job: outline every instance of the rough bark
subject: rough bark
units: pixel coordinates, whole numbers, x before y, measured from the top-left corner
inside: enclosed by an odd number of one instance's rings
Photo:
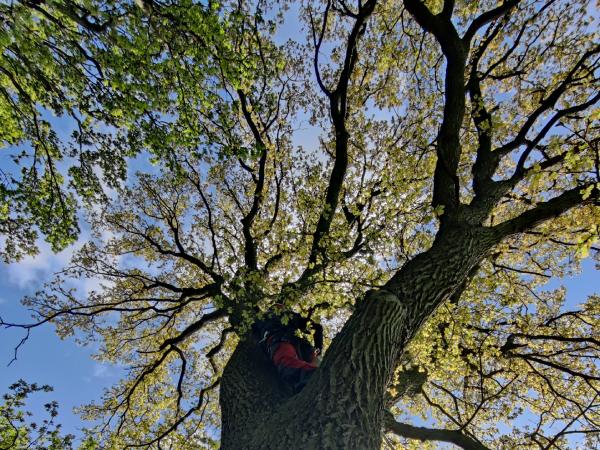
[[[223,372],[220,394],[222,421],[222,434],[221,443],[222,449],[233,449],[244,448],[242,444],[244,437],[256,432],[260,433],[266,430],[269,426],[268,422],[258,419],[267,417],[273,413],[275,408],[291,396],[291,391],[281,382],[276,370],[259,346],[251,337],[245,337],[238,345]]]
[[[385,416],[385,391],[406,345],[424,321],[439,305],[459,288],[471,271],[500,239],[498,234],[487,228],[465,228],[456,226],[440,232],[431,249],[419,255],[395,274],[383,289],[368,292],[358,304],[356,310],[332,343],[325,356],[322,364],[304,390],[296,396],[290,396],[277,381],[276,375],[256,345],[250,340],[242,341],[230,359],[222,378],[221,401],[223,420],[222,449],[339,449],[346,448],[379,449]]]

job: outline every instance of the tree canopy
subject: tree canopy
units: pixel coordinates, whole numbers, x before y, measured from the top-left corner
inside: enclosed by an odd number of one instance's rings
[[[51,392],[53,387],[46,385],[40,386],[35,383],[30,384],[21,379],[9,387],[9,393],[3,395],[3,402],[0,406],[0,449],[10,449],[23,450],[27,449],[40,450],[63,450],[72,449],[73,435],[61,435],[61,425],[54,422],[58,414],[58,404],[55,400],[44,404],[44,409],[49,417],[44,419],[40,422],[31,422],[32,413],[24,409],[27,400],[30,395],[39,392]],[[89,448],[83,445],[80,450]]]
[[[578,272],[582,258],[598,258],[600,158],[598,120],[600,47],[594,8],[588,1],[544,0],[293,2],[33,0],[1,3],[0,139],[12,161],[3,172],[0,222],[6,261],[35,252],[39,232],[57,251],[76,241],[81,221],[90,224],[92,236],[53,280],[23,302],[36,313],[33,324],[0,323],[29,330],[51,321],[61,336],[74,335],[85,343],[100,341],[97,359],[126,366],[129,374],[95,403],[81,408],[83,417],[102,421],[98,437],[105,447],[206,448],[217,447],[222,430],[224,448],[262,448],[249,428],[230,422],[250,410],[262,411],[248,392],[260,375],[250,371],[242,387],[228,382],[243,365],[250,324],[277,303],[323,321],[329,346],[315,378],[296,399],[265,392],[270,426],[314,403],[314,414],[348,421],[331,431],[341,439],[350,423],[372,437],[357,441],[390,448],[433,448],[435,441],[451,442],[464,448],[566,448],[575,440],[590,448],[600,444],[599,296],[567,302],[565,289],[544,289],[547,280]],[[89,293],[74,288],[72,279],[100,279],[101,287]],[[355,400],[337,401],[339,392],[355,393]],[[354,379],[339,368],[346,364],[354,370]],[[70,137],[56,127],[69,122]]]

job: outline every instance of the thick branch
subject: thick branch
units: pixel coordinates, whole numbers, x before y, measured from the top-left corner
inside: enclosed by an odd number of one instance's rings
[[[389,431],[394,433],[402,437],[423,441],[440,441],[452,443],[466,450],[488,450],[490,449],[474,439],[456,430],[440,429],[413,426],[413,425],[397,422],[394,417],[390,412],[386,412],[385,423],[385,428]]]
[[[433,206],[444,205],[447,211],[456,209],[459,204],[459,181],[457,173],[461,150],[459,133],[465,111],[465,79],[464,74],[468,49],[460,38],[449,17],[435,15],[421,2],[417,0],[404,0],[405,6],[422,28],[435,36],[447,60],[445,79],[445,98],[443,119],[437,138],[437,160],[434,177]],[[447,218],[449,214],[444,214],[442,220]]]
[[[491,181],[498,164],[499,159],[492,152],[492,117],[485,105],[481,87],[482,76],[478,72],[479,63],[491,42],[495,39],[502,27],[503,23],[500,23],[487,33],[485,38],[475,52],[471,62],[471,68],[467,87],[470,96],[472,111],[471,115],[477,130],[478,136],[478,143],[476,160],[472,168],[473,178],[473,187],[477,197],[481,196],[484,192],[485,188]]]
[[[445,18],[446,18],[450,19],[454,11],[455,4],[455,0],[444,0],[443,10],[441,11],[440,15]]]
[[[322,91],[329,97],[331,96],[331,91],[324,85],[319,68],[319,57],[320,49],[322,44],[328,21],[329,10],[331,6],[331,1],[328,1],[323,15],[323,19],[321,28],[318,38],[315,31],[316,27],[312,14],[312,10],[309,9],[310,20],[313,39],[314,49],[313,65],[317,82]]]
[[[241,106],[244,117],[251,130],[257,146],[261,150],[261,155],[259,161],[259,171],[254,193],[253,198],[253,202],[250,210],[241,221],[243,226],[243,232],[245,244],[245,262],[248,267],[255,270],[257,269],[257,250],[255,241],[251,231],[252,224],[258,212],[264,197],[265,168],[267,156],[267,147],[248,107],[248,101],[246,95],[240,90],[237,91],[241,102]]]
[[[482,14],[475,19],[473,21],[463,37],[463,41],[468,44],[477,32],[480,29],[487,24],[501,17],[520,2],[520,0],[508,0],[499,6]]]
[[[588,184],[573,188],[554,198],[545,202],[538,203],[536,207],[527,211],[512,219],[506,221],[498,225],[493,228],[503,237],[519,233],[534,227],[539,224],[553,217],[557,217],[575,206],[587,204],[591,203],[598,198],[599,192],[597,188],[593,187],[589,196],[583,199],[583,192],[594,184]]]

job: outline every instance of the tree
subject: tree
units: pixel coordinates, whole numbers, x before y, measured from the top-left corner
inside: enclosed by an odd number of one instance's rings
[[[43,406],[49,416],[40,423],[30,422],[29,418],[33,413],[23,410],[26,400],[30,394],[42,391],[49,392],[53,390],[49,385],[38,386],[36,383],[30,384],[22,380],[20,380],[9,387],[10,393],[3,395],[4,402],[0,407],[0,448],[7,449],[61,450],[72,449],[73,435],[61,435],[61,425],[55,423],[55,419],[58,414],[58,402],[52,401],[47,403]]]
[[[128,129],[135,152],[148,151],[156,168],[142,171],[88,212],[95,235],[45,289],[24,301],[38,315],[34,324],[2,324],[29,329],[51,321],[61,336],[77,333],[84,341],[101,339],[100,359],[127,365],[130,375],[83,411],[85,417],[105,419],[102,437],[105,447],[199,448],[219,445],[226,448],[350,448],[409,447],[417,441],[447,441],[465,448],[565,448],[573,436],[592,448],[599,443],[598,296],[592,296],[576,309],[565,305],[565,290],[542,291],[547,278],[571,273],[591,250],[597,258],[600,167],[598,143],[598,45],[587,2],[546,1],[362,1],[354,5],[338,0],[315,4],[141,1],[118,10],[93,2],[65,3],[112,20],[112,31],[94,30],[86,47],[104,49],[100,69],[111,79],[122,119],[112,132]],[[291,396],[248,332],[250,324],[277,302],[323,319],[331,338],[321,365],[303,391]],[[60,13],[61,2],[28,2],[22,7],[41,23]],[[104,287],[86,295],[68,283],[84,277],[102,278]],[[308,43],[282,38],[296,14],[302,21],[293,34],[306,31]],[[433,429],[412,424],[414,415],[432,419]],[[307,126],[319,141],[299,143]],[[100,110],[115,108],[111,100],[98,99]]]

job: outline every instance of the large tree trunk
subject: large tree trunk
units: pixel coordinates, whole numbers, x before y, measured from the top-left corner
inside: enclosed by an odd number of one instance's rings
[[[384,288],[367,293],[328,350],[320,367],[300,394],[291,396],[278,381],[276,373],[251,339],[242,341],[232,356],[223,374],[221,393],[222,421],[222,449],[343,449],[347,448],[378,449],[380,445],[384,414],[385,391],[406,345],[426,318],[446,299],[462,285],[471,271],[482,259],[490,248],[500,239],[487,228],[455,227],[439,232],[431,249],[417,256],[394,275]]]

